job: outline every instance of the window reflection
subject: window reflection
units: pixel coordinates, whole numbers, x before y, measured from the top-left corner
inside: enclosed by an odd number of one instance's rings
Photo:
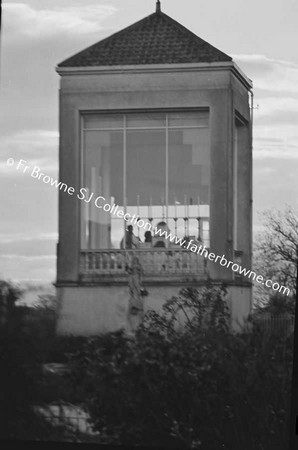
[[[181,238],[186,237],[202,241],[205,245],[209,245],[209,198],[210,176],[210,135],[208,111],[190,112],[113,114],[89,114],[83,117],[83,175],[82,186],[86,187],[89,194],[94,193],[94,197],[103,196],[110,205],[119,205],[119,209],[152,224],[153,228],[164,222],[168,231]],[[81,201],[81,244],[83,249],[104,249],[121,248],[127,228],[130,223],[96,207],[93,200],[88,203]],[[154,247],[157,241],[147,233],[148,229],[133,224],[133,233],[138,240],[140,247]],[[167,241],[164,246],[175,246],[174,242]]]

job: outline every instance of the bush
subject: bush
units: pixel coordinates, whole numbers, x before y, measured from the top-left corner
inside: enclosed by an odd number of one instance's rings
[[[62,377],[46,377],[43,370],[43,363],[50,362],[68,362],[67,353],[75,351],[83,340],[70,337],[59,337],[55,335],[56,313],[56,300],[54,296],[47,295],[40,298],[40,302],[33,308],[25,306],[16,306],[16,302],[22,293],[11,284],[0,281],[3,320],[0,329],[0,359],[1,363],[0,380],[1,385],[0,398],[0,439],[11,439],[64,440],[66,438],[75,440],[64,427],[55,427],[47,422],[36,410],[33,406],[60,400],[75,400],[73,389]]]
[[[248,330],[240,334],[233,334],[229,329],[228,313],[224,299],[225,289],[204,288],[199,290],[189,289],[183,290],[180,295],[166,302],[162,313],[150,311],[133,339],[122,332],[113,333],[88,340],[79,351],[72,355],[72,380],[75,385],[79,385],[96,430],[109,436],[109,443],[127,445],[149,445],[165,447],[215,449],[272,450],[286,448],[287,430],[287,415],[290,395],[292,352],[292,337],[285,339]],[[185,327],[178,326],[180,315],[184,317]]]

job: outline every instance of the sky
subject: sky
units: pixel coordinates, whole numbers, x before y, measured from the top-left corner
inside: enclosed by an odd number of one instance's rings
[[[50,282],[56,279],[56,245],[58,238],[58,193],[56,189],[40,182],[6,164],[7,158],[26,159],[31,166],[38,165],[49,176],[58,178],[58,99],[59,77],[55,70],[57,64],[75,53],[150,14],[155,11],[155,0],[28,0],[3,2],[1,41],[0,96],[0,194],[1,198],[0,243],[0,277],[17,281],[28,280],[39,282]],[[254,184],[254,233],[261,229],[261,211],[274,208],[283,209],[285,204],[298,205],[298,55],[297,49],[298,35],[298,2],[294,0],[226,0],[210,0],[206,2],[195,0],[162,0],[162,10],[208,42],[231,56],[248,77],[253,80],[255,101],[254,120],[253,180]]]

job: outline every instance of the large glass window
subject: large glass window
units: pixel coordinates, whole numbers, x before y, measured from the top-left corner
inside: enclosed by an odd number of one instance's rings
[[[210,156],[209,114],[207,109],[193,112],[173,112],[113,114],[87,114],[83,116],[82,149],[82,185],[85,189],[82,202],[81,243],[83,249],[102,249],[123,248],[123,238],[129,222],[97,207],[106,203],[118,205],[124,211],[156,226],[161,222],[165,222],[168,229],[178,237],[188,237],[209,244],[208,222],[209,218]],[[140,245],[148,246],[144,228],[133,225],[133,231]],[[95,199],[100,196],[105,198],[100,200],[95,205]]]

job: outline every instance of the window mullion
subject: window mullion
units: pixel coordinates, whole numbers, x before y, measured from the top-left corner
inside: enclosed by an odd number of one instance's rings
[[[168,211],[169,201],[168,197],[169,191],[169,145],[169,137],[168,118],[168,114],[166,114],[166,153],[165,170],[166,174],[165,175],[165,195],[166,215],[166,222],[168,226],[168,218],[169,214]]]
[[[127,136],[126,119],[126,115],[124,115],[123,118],[123,203],[125,215],[124,217],[126,217],[127,209]],[[124,218],[124,231],[123,248],[126,249],[126,222]]]

